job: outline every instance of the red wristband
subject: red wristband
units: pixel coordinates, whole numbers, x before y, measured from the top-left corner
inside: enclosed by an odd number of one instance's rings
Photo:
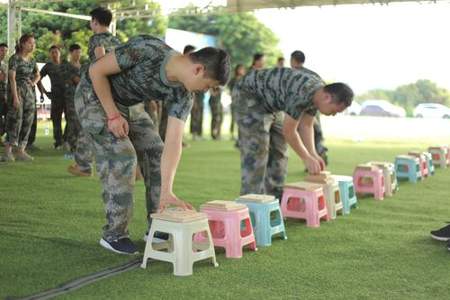
[[[111,118],[106,119],[109,121],[107,122],[109,122],[117,119],[121,117],[120,113],[118,114],[117,114]]]

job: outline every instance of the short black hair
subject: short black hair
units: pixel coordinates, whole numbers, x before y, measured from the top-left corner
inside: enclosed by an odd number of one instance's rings
[[[1,48],[3,47],[8,48],[7,44],[5,43],[0,43],[0,48]]]
[[[264,54],[262,53],[255,53],[253,56],[253,60],[252,64],[253,66],[255,62],[263,58],[264,56]]]
[[[112,20],[112,14],[110,10],[106,8],[102,7],[97,7],[90,12],[90,16],[99,23],[104,26],[109,26]]]
[[[183,50],[183,54],[186,54],[191,52],[195,50],[196,48],[195,46],[191,45],[186,45]]]
[[[298,63],[304,63],[305,61],[305,55],[302,51],[298,50],[297,50],[293,52],[292,51],[291,58],[291,59],[295,60]]]
[[[354,93],[350,87],[347,84],[339,82],[338,83],[334,83],[326,85],[323,88],[324,92],[329,93],[332,97],[334,102],[338,103],[339,104],[343,104],[347,107],[351,105],[352,101],[353,101]]]
[[[220,85],[225,85],[228,81],[230,73],[230,57],[224,50],[212,47],[206,47],[194,52],[189,53],[189,58],[195,63],[202,64],[205,68],[207,77],[218,81]]]
[[[49,49],[48,51],[50,52],[51,51],[54,49],[58,49],[56,50],[61,51],[59,47],[56,45],[52,45]]]
[[[278,57],[277,61],[280,62],[280,61],[284,61],[286,59],[283,57]]]
[[[79,44],[72,44],[71,46],[70,44],[69,51],[70,52],[72,52],[76,50],[80,50],[81,48]]]

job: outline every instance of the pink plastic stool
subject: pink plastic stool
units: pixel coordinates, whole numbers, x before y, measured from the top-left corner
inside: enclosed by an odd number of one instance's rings
[[[425,156],[423,152],[410,151],[412,152],[408,152],[408,155],[416,157],[419,159],[420,172],[421,172],[423,178],[427,177],[429,175],[428,164],[428,163]]]
[[[200,211],[207,215],[214,246],[225,248],[225,253],[227,258],[241,258],[243,254],[242,248],[248,245],[251,250],[255,251],[257,250],[255,238],[251,222],[248,207],[242,204],[238,204],[241,208],[230,210],[223,210],[211,208],[201,207]],[[243,226],[240,225],[244,222]]]
[[[328,213],[322,187],[320,185],[307,182],[298,182],[285,185],[283,190],[283,194],[281,204],[282,213],[285,218],[305,219],[308,227],[320,227],[320,219],[326,219],[327,221],[330,219]]]
[[[356,167],[353,174],[353,180],[354,184],[355,192],[361,194],[373,194],[376,200],[383,200],[385,191],[384,184],[384,180],[383,171],[379,168],[373,165],[361,164]],[[367,184],[364,180],[371,179],[371,184]]]

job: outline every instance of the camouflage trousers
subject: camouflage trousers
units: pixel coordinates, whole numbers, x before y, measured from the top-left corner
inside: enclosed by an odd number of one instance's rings
[[[76,93],[75,100],[75,107],[83,130],[92,139],[95,153],[97,169],[103,186],[103,199],[105,206],[107,223],[103,228],[103,237],[109,241],[128,236],[128,227],[133,211],[133,194],[135,182],[135,174],[138,163],[143,176],[146,189],[147,220],[151,223],[150,214],[158,210],[161,181],[160,164],[163,144],[154,124],[145,109],[143,103],[128,107],[116,104],[124,118],[129,122],[129,136],[120,140],[107,130],[106,116],[101,104],[95,97],[91,86],[82,80]]]
[[[31,85],[25,82],[17,82],[17,90],[20,103],[17,111],[13,106],[12,101],[12,97],[9,97],[8,106],[8,112],[6,118],[6,143],[13,146],[26,147],[35,115],[36,109],[36,98],[34,86]]]
[[[204,103],[203,101],[204,97],[204,93],[202,92],[198,92],[194,93],[194,99],[193,106],[191,110],[190,131],[191,134],[199,136],[202,136],[203,132],[203,119]]]
[[[5,127],[7,111],[7,110],[6,91],[0,91],[0,138],[2,137],[5,132]]]
[[[284,112],[270,113],[266,112],[262,106],[249,98],[254,96],[247,94],[241,94],[240,106],[237,110],[237,119],[239,134],[239,141],[241,157],[241,195],[250,193],[274,195],[279,199],[281,199],[284,184],[287,172],[287,145],[282,132],[284,116]]]
[[[219,139],[221,135],[221,130],[223,118],[223,107],[221,103],[221,97],[219,96],[211,96],[209,100],[209,102],[211,113],[211,137],[214,139]]]
[[[51,117],[53,128],[54,146],[61,146],[63,143],[63,134],[62,121],[62,117],[65,112],[65,104],[63,92],[59,91],[60,92],[52,92],[50,98],[51,96]]]
[[[65,138],[70,146],[70,151],[75,154],[77,144],[78,134],[81,130],[81,125],[79,121],[75,110],[74,101],[74,89],[67,88],[64,96],[65,108],[66,108],[65,115],[66,123]]]
[[[92,167],[94,159],[93,142],[90,136],[84,129],[81,124],[80,120],[79,113],[76,108],[76,104],[75,103],[77,95],[81,95],[82,91],[77,91],[81,88],[79,84],[76,90],[73,101],[74,103],[73,109],[75,110],[75,113],[71,119],[74,130],[78,130],[74,139],[76,139],[75,142],[72,141],[74,145],[74,149],[73,153],[74,159],[80,170],[84,172],[92,172]],[[72,149],[72,143],[71,146]]]

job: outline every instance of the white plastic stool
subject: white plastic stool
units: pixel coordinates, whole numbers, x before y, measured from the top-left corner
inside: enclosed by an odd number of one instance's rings
[[[151,216],[153,220],[146,244],[143,260],[141,267],[145,269],[149,258],[173,263],[175,276],[187,276],[193,274],[193,264],[197,261],[212,258],[213,265],[217,267],[215,252],[207,218],[205,214],[189,211],[180,211],[177,213],[171,212],[167,213],[153,214]],[[170,234],[172,236],[167,242],[159,244],[152,243],[155,232],[161,232]],[[193,242],[193,235],[200,232],[206,232],[207,243]],[[160,250],[168,250],[166,252]]]

